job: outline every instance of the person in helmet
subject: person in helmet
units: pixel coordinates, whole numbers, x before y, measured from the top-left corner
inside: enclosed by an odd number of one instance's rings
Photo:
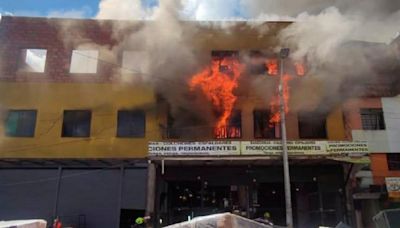
[[[148,216],[144,217],[137,217],[135,220],[135,225],[133,225],[133,228],[146,227],[146,225],[147,221],[151,218]]]

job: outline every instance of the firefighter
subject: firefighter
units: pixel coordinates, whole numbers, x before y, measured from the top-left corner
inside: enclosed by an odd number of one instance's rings
[[[53,224],[52,228],[62,228],[62,224],[59,218],[57,216],[56,219],[55,218]]]
[[[135,219],[135,225],[133,225],[133,228],[144,227],[146,227],[146,222],[147,224],[150,218],[151,217],[147,216],[145,217],[139,217]]]

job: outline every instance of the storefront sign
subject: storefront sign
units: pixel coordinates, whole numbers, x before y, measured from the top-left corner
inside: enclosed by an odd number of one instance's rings
[[[281,153],[283,149],[282,146],[281,141],[245,141],[241,143],[241,155],[277,155]],[[326,154],[326,141],[288,141],[287,144],[288,149],[288,153],[292,155],[321,155]]]
[[[386,177],[385,179],[387,191],[390,198],[395,198],[399,199],[400,197],[400,177]]]
[[[349,154],[361,154],[368,153],[369,151],[367,142],[357,142],[331,141],[327,141],[327,147],[326,149],[328,154],[344,154],[342,153]]]
[[[195,142],[150,142],[148,147],[150,156],[198,156],[215,155],[238,156],[271,155],[269,156],[280,155],[282,152],[282,146],[281,141],[278,140],[274,141],[217,141]],[[368,153],[368,144],[364,142],[326,141],[288,141],[287,143],[289,155],[328,155],[332,156],[341,155],[353,155],[357,156]]]
[[[149,155],[153,155],[178,156],[183,155],[187,156],[193,155],[193,156],[216,155],[240,155],[240,141],[209,141],[207,142],[150,142],[148,147],[149,151]]]

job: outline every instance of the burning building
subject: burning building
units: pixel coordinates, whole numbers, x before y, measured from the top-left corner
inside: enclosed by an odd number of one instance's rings
[[[0,147],[0,185],[0,217],[8,219],[37,216],[49,219],[58,216],[66,223],[79,227],[130,227],[133,216],[150,215],[155,227],[190,219],[196,216],[229,211],[254,219],[269,211],[276,224],[284,225],[285,219],[278,84],[282,75],[288,140],[295,227],[315,227],[319,225],[334,225],[343,220],[354,225],[369,204],[374,204],[387,198],[385,191],[370,191],[385,184],[380,174],[386,153],[397,151],[394,141],[384,145],[383,140],[395,137],[382,130],[396,126],[396,121],[388,122],[388,114],[395,114],[399,80],[392,76],[399,72],[399,59],[394,55],[395,45],[356,42],[350,46],[364,45],[355,51],[360,58],[359,66],[369,65],[369,70],[349,71],[349,63],[340,58],[322,69],[316,67],[306,58],[280,59],[275,50],[282,45],[277,34],[290,26],[291,22],[269,22],[253,24],[238,22],[223,25],[215,23],[178,22],[172,24],[179,37],[169,31],[165,37],[157,23],[147,22],[109,21],[3,17],[0,24],[0,101],[3,118]],[[367,187],[355,184],[360,169],[367,167],[370,162],[374,179]],[[375,60],[373,53],[382,53],[381,57]],[[343,57],[350,50],[343,46]],[[400,176],[396,171],[385,175]]]

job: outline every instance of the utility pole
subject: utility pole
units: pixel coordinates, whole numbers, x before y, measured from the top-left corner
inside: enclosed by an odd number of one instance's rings
[[[284,178],[285,197],[286,213],[286,224],[288,228],[293,228],[293,215],[292,211],[291,190],[290,178],[289,169],[288,155],[287,138],[286,131],[285,108],[285,104],[283,87],[284,67],[284,59],[288,57],[290,52],[289,48],[282,48],[280,52],[280,75],[279,88],[280,106],[281,128],[282,145],[283,151],[282,156],[283,160]]]

